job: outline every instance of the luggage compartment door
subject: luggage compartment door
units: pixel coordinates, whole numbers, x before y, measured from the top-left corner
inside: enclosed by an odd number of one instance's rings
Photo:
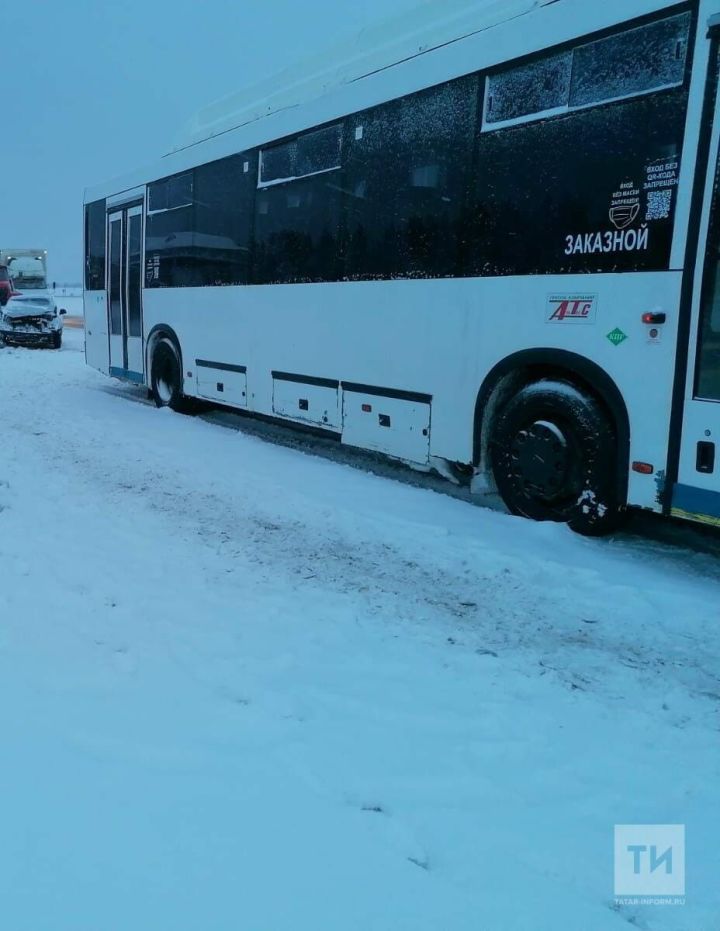
[[[343,420],[342,441],[347,444],[377,451],[396,458],[414,463],[425,464],[430,460],[431,396],[422,394],[343,383]]]
[[[196,364],[196,374],[197,392],[199,397],[236,407],[247,408],[247,379],[245,366],[208,361],[197,359]]]
[[[273,371],[273,413],[279,416],[336,431],[340,430],[339,391],[339,382],[335,380]]]

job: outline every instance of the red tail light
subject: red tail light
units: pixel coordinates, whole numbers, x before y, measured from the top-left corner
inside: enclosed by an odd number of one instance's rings
[[[644,462],[636,461],[632,463],[632,470],[635,472],[646,475],[650,475],[654,473],[654,468],[652,464]]]
[[[666,323],[666,314],[662,312],[649,312],[642,315],[642,323],[650,325],[660,325]]]

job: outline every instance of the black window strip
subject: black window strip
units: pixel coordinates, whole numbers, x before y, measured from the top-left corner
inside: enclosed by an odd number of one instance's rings
[[[423,393],[383,387],[346,382],[342,382],[342,387],[344,391],[359,393],[395,399],[411,401],[419,403],[432,404],[432,395]]]
[[[330,388],[338,389],[340,381],[331,379],[297,374],[278,371],[272,371],[272,377],[277,380],[292,382]]]
[[[237,365],[206,360],[196,359],[195,363],[197,367],[201,367],[246,374],[246,366],[242,365]]]

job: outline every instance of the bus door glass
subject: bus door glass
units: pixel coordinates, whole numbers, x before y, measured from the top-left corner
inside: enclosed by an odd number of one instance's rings
[[[110,346],[110,368],[124,377],[139,381],[143,381],[144,367],[142,307],[143,229],[143,204],[111,209],[108,215],[108,278]]]
[[[688,372],[685,392],[678,482],[673,490],[672,511],[679,516],[692,515],[720,525],[720,95],[718,91],[720,68],[720,34],[712,29],[708,95],[706,117],[713,121],[700,227],[700,234],[695,274]]]

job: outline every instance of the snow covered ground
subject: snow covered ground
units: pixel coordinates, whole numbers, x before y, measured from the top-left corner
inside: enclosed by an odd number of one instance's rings
[[[0,349],[0,927],[9,931],[486,931],[596,931],[627,928],[711,931],[720,927],[720,623],[720,569],[712,554],[627,535],[608,541],[582,540],[560,527],[535,525],[213,423],[153,409],[140,391],[110,381],[84,367],[81,330],[67,329],[62,352]],[[613,896],[613,826],[617,823],[681,823],[687,826],[687,905],[616,907]]]
[[[66,322],[78,320],[83,317],[83,302],[82,293],[78,294],[74,293],[67,293],[68,289],[59,289],[55,291],[55,298],[58,308],[63,308],[67,310],[68,319]]]

